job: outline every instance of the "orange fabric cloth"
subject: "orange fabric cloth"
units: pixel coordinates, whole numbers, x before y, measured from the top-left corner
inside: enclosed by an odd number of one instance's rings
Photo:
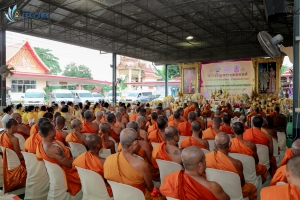
[[[66,142],[71,142],[78,143],[84,145],[85,145],[77,136],[74,132],[72,132],[68,134],[65,139]]]
[[[168,118],[168,122],[173,121],[174,121],[174,115],[172,115]],[[180,122],[184,122],[184,121],[180,115],[179,123]]]
[[[204,129],[205,127],[205,125],[203,121],[197,117],[196,120],[201,124],[201,128]]]
[[[83,127],[81,131],[83,133],[97,133],[97,132],[88,122],[84,121],[83,123]]]
[[[187,120],[188,116],[188,113],[195,110],[196,109],[194,105],[190,106],[188,106],[188,107],[184,109],[184,116]]]
[[[177,122],[173,120],[174,121],[169,121],[168,124],[168,126],[175,126],[177,128],[180,123],[177,123]]]
[[[134,113],[130,115],[129,120],[130,121],[136,121],[138,114],[136,113]]]
[[[56,129],[56,133],[55,140],[58,140],[65,144],[65,140],[62,136],[59,130]]]
[[[158,127],[157,122],[156,122],[152,120],[151,122],[152,124],[148,129],[148,133],[152,132],[153,131],[158,130]]]
[[[88,151],[78,156],[73,162],[73,166],[77,166],[86,169],[91,170],[97,173],[103,178],[104,178],[104,172],[103,165],[99,158],[95,155]],[[106,188],[109,195],[111,198],[113,195],[112,190],[110,186],[107,182],[108,181],[104,180],[105,182]]]
[[[151,144],[153,142],[160,143],[164,142],[164,139],[161,135],[159,131],[160,130],[156,130],[151,132],[150,132],[148,136],[148,139]]]
[[[178,128],[177,126],[180,135],[183,136],[191,136],[192,134],[192,128],[190,123],[188,122],[181,122],[180,124],[179,122]]]
[[[20,131],[17,131],[17,133],[22,135],[24,137],[25,141],[29,136]],[[25,126],[29,129],[30,132],[31,127],[29,125],[21,124]]]
[[[244,126],[244,130],[250,129],[249,128],[249,127],[245,125]]]
[[[228,134],[234,134],[231,127],[230,126],[226,126],[224,125],[220,127],[220,130]]]
[[[117,143],[121,142],[120,141],[120,136],[116,134],[116,133],[112,128],[111,130],[110,137],[112,137],[116,142]]]
[[[25,151],[26,152],[32,153],[36,154],[36,150],[39,142],[42,141],[42,138],[38,132],[37,126],[34,126],[37,124],[33,125],[30,131],[30,137],[26,140],[24,145]]]
[[[10,140],[7,134],[7,132],[2,132],[4,133],[0,134],[0,146],[11,149],[11,150],[15,150],[13,148],[13,145]]]
[[[276,185],[277,182],[283,182],[287,183],[286,172],[286,165],[284,165],[282,166],[277,169],[275,174],[272,179],[270,183],[270,186]]]
[[[212,124],[213,120],[211,120],[207,122],[207,128],[212,127]]]
[[[188,175],[182,170],[180,170],[167,175],[164,179],[164,180],[160,188],[160,192],[165,196],[171,197],[176,199],[185,200],[197,200],[195,199],[204,200],[217,200],[217,199],[212,192],[195,180]]]
[[[284,157],[280,163],[280,166],[286,165],[288,160],[293,157],[292,150],[291,148],[287,148],[286,151],[285,155],[284,156]]]
[[[263,132],[256,128],[252,128],[248,129],[244,132],[243,137],[244,140],[249,141],[256,144],[261,144],[267,146],[269,145],[269,140],[268,138]]]
[[[152,163],[155,168],[158,168],[158,166],[156,162],[156,159],[159,159],[168,161],[172,161],[171,157],[169,155],[166,151],[166,142],[162,142],[162,143],[154,147],[152,153]]]
[[[276,186],[266,187],[261,190],[261,200],[276,200],[274,199],[283,200],[299,200],[300,198],[300,190],[295,186],[291,184],[284,184],[286,185],[282,185]]]
[[[217,132],[215,131],[211,128],[207,128],[207,129],[203,131],[202,139],[213,140],[214,140],[216,135],[217,135]]]
[[[182,141],[181,139],[180,145],[181,149],[183,149],[190,146],[198,146],[200,148],[209,150],[198,141],[192,137],[187,137],[188,138],[184,138]]]
[[[30,130],[30,135],[38,134],[39,129],[38,131],[38,126],[39,125],[35,124],[33,125],[32,126]]]
[[[227,171],[235,173],[239,175],[237,170],[229,158],[224,154],[218,151],[214,151],[216,152],[212,152],[205,155],[206,157],[206,167],[208,168],[212,168]],[[245,184],[242,188],[243,196],[244,198],[248,196],[249,200],[256,200],[257,198],[257,190],[255,186],[253,184],[249,183],[245,183]]]
[[[79,192],[81,188],[81,184],[77,170],[74,167],[70,168],[65,166],[61,164],[56,160],[48,157],[43,147],[43,145],[42,141],[38,144],[36,152],[36,156],[38,160],[43,160],[43,159],[55,164],[59,165],[62,169],[64,171],[66,184],[67,188],[65,189],[73,196],[74,196]],[[58,142],[54,141],[57,145],[61,147],[68,159],[72,160],[72,158],[69,151],[66,147],[62,145]]]

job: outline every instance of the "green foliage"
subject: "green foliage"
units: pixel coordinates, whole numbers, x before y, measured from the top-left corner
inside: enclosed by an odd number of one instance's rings
[[[112,90],[112,85],[103,85],[105,84],[101,85],[102,89],[100,93],[104,96],[105,96],[105,94]]]
[[[62,72],[62,71],[59,64],[59,58],[55,57],[51,52],[53,50],[47,49],[36,47],[34,47],[35,52],[36,52],[39,57],[50,70],[50,72],[48,73],[56,75]]]
[[[86,90],[90,91],[94,89],[95,85],[83,85],[83,88]]]
[[[93,79],[92,77],[91,70],[87,67],[84,65],[76,65],[73,61],[66,66],[66,67],[63,73],[64,76],[75,77],[82,78],[86,78]]]
[[[120,90],[122,91],[127,88],[127,85],[125,84],[126,80],[125,78],[124,80],[122,80],[120,84],[117,85],[117,91],[121,91]]]
[[[180,72],[179,67],[176,63],[176,65],[168,65],[168,79],[171,80],[177,77],[180,77]],[[158,76],[162,77],[161,80],[165,80],[166,65],[163,65],[162,69],[158,69],[157,68],[158,72],[155,70],[156,72],[154,73]]]
[[[285,65],[284,65],[282,65],[280,70],[280,74],[285,74],[283,73],[289,69],[289,67]]]

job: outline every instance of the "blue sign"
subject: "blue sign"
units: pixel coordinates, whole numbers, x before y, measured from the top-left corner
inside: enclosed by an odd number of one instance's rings
[[[35,13],[23,11],[21,15],[21,13],[18,9],[17,11],[17,5],[15,5],[11,10],[10,6],[8,9],[8,13],[5,13],[6,18],[10,21],[13,22],[15,22],[15,18],[22,17],[22,19],[50,19],[50,13],[42,12],[35,12]]]

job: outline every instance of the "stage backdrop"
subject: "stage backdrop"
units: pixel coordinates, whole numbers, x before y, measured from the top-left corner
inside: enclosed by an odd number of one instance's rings
[[[210,91],[214,91],[216,88],[217,92],[221,87],[222,90],[227,89],[231,97],[232,95],[247,93],[250,96],[252,89],[256,87],[254,85],[255,81],[255,77],[253,65],[251,59],[247,60],[231,61],[226,61],[214,63],[202,63],[200,70],[201,77],[200,80],[200,91],[206,98],[210,98]]]

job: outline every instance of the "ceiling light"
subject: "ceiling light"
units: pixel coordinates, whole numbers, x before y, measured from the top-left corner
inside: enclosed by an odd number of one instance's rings
[[[193,38],[194,37],[190,35],[186,37],[186,40],[192,40]]]

